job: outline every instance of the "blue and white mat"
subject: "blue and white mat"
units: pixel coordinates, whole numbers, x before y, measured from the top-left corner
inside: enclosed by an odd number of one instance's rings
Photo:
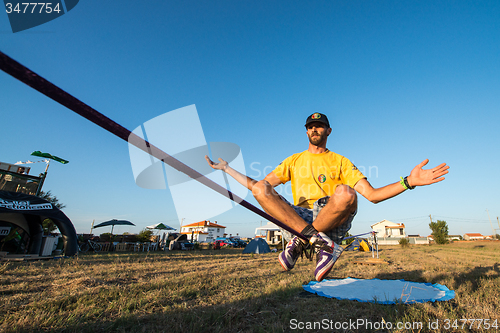
[[[352,278],[346,278],[344,279],[324,280],[320,282],[312,281],[308,284],[303,286],[305,290],[320,296],[331,298],[353,300],[361,302],[369,302],[383,304],[388,304],[403,303],[408,304],[452,300],[455,296],[455,292],[442,285],[436,284],[411,282],[403,280],[358,279]]]

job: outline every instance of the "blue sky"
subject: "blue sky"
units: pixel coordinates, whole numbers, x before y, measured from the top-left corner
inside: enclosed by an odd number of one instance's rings
[[[373,186],[378,187],[397,181],[426,157],[431,167],[444,162],[450,165],[450,173],[444,182],[412,191],[375,205],[360,197],[358,214],[353,224],[352,233],[368,232],[372,224],[384,219],[406,223],[407,233],[429,235],[429,215],[448,222],[450,233],[479,232],[492,235],[487,208],[495,229],[500,211],[498,190],[500,101],[500,4],[496,1],[369,1],[274,1],[195,1],[187,2],[151,1],[147,3],[87,1],[81,0],[73,10],[49,23],[13,34],[6,14],[0,14],[0,50],[40,75],[130,130],[165,112],[195,104],[207,142],[231,142],[240,146],[248,175],[260,179],[289,155],[307,149],[307,139],[303,125],[307,116],[315,111],[328,114],[333,130],[328,143],[329,149],[347,157],[363,170]],[[51,153],[71,161],[66,165],[51,163],[44,189],[50,190],[67,206],[64,210],[79,232],[89,232],[92,221],[101,222],[112,218],[127,219],[135,223],[137,227],[116,227],[115,232],[138,232],[148,225],[163,222],[178,228],[179,220],[169,190],[144,190],[135,184],[126,143],[6,74],[0,72],[0,107],[3,139],[0,151],[0,161],[12,163],[22,160],[38,160],[29,154],[35,150]],[[256,227],[267,222],[241,206],[209,219],[226,226],[228,233],[252,236]],[[177,125],[185,131],[178,138],[179,142],[189,140],[191,125],[186,121]],[[33,167],[32,175],[43,171],[43,162]],[[246,199],[256,204],[249,194]]]

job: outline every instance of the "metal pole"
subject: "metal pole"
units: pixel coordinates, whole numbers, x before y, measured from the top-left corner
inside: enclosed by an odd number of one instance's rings
[[[50,159],[46,159],[48,160],[45,160],[47,164],[46,163],[45,173],[46,175],[49,167],[50,161]]]
[[[38,196],[41,192],[42,187],[46,178],[48,170],[50,163],[50,159],[46,160],[45,159],[46,165],[46,167],[44,172],[41,178],[41,181],[36,195]]]
[[[40,182],[35,195],[38,196],[40,195],[42,187],[46,178],[48,169],[49,168],[50,160],[49,158],[49,160],[45,160],[46,164],[47,163],[44,173],[42,174]]]
[[[370,237],[371,239],[372,246],[371,247],[372,258],[375,258],[375,254],[374,250],[375,244],[374,238],[374,234],[372,233]]]

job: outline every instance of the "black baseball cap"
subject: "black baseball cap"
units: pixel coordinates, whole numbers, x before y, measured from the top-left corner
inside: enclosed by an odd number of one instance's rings
[[[307,127],[309,123],[316,122],[324,123],[327,127],[328,128],[330,128],[330,125],[327,116],[323,114],[319,113],[314,113],[307,118],[305,126]]]

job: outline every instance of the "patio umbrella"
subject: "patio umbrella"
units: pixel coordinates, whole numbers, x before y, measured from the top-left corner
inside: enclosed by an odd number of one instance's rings
[[[176,230],[176,229],[162,223],[159,223],[154,225],[148,226],[146,228],[155,230]],[[159,236],[158,234],[158,239],[157,243],[161,246],[164,246],[166,236],[164,232],[161,241]]]
[[[107,226],[112,226],[111,233],[112,234],[113,234],[113,230],[115,225],[129,225],[136,226],[132,222],[124,220],[120,220],[112,219],[112,220],[100,223],[100,224],[94,226],[93,228],[95,228]]]
[[[176,229],[162,223],[160,223],[153,225],[145,227],[149,229],[167,230],[176,230]]]

